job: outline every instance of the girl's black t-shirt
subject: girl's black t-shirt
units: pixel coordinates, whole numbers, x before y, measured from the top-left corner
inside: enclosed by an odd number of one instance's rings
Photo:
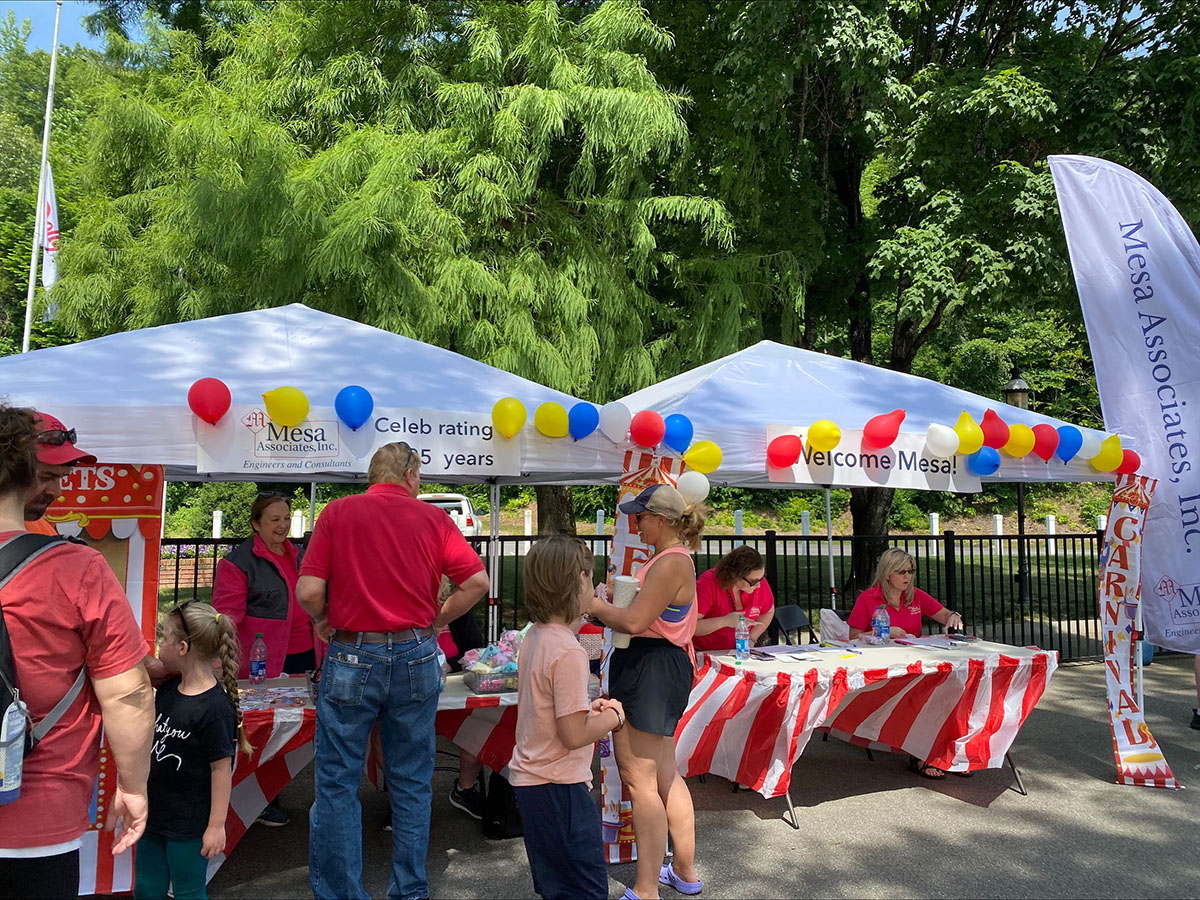
[[[209,821],[211,802],[211,762],[232,757],[236,754],[236,710],[220,682],[199,695],[186,695],[179,692],[180,678],[174,678],[159,687],[156,694],[156,721],[148,788],[149,814],[147,828],[167,838],[189,840],[202,837]]]

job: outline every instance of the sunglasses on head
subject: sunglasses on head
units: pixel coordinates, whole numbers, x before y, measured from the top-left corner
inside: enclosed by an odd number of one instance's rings
[[[280,492],[268,491],[270,492],[261,492],[257,495],[257,499],[261,500],[268,499],[287,499],[286,495]]]
[[[68,430],[58,429],[51,429],[42,431],[37,434],[36,439],[37,443],[42,444],[56,446],[60,446],[68,442],[73,444],[77,438],[76,430],[73,428]]]
[[[186,601],[173,607],[172,612],[178,614],[178,618],[182,628],[184,639],[190,644],[192,640],[183,611],[183,610],[196,601]]]

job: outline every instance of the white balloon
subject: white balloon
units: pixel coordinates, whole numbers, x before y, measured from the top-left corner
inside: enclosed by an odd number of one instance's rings
[[[1102,441],[1104,436],[1091,431],[1080,429],[1082,436],[1082,443],[1080,449],[1076,455],[1081,459],[1090,460],[1100,453]]]
[[[599,408],[599,428],[603,434],[615,443],[622,443],[627,437],[631,421],[632,415],[628,408],[618,400]]]
[[[933,423],[928,426],[926,437],[926,448],[932,455],[942,458],[948,458],[952,456],[958,451],[959,443],[959,437],[956,431],[951,427],[937,423]]]
[[[687,470],[679,476],[675,488],[687,503],[700,503],[709,495],[710,483],[705,475],[695,470]]]

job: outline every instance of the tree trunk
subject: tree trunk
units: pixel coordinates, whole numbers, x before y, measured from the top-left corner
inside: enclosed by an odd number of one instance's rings
[[[571,486],[536,486],[538,514],[537,532],[539,536],[558,534],[576,535],[576,525],[573,510],[573,494]]]
[[[870,586],[878,558],[887,547],[888,520],[895,489],[873,488],[852,488],[850,505],[853,523],[852,562],[852,583],[842,587],[848,596],[852,590],[855,595]]]

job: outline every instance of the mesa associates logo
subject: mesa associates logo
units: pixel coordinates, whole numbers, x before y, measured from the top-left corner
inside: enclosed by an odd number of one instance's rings
[[[303,457],[334,458],[340,454],[340,437],[337,423],[332,421],[308,420],[296,426],[283,426],[271,420],[263,410],[255,408],[242,417],[241,423],[253,436],[253,456],[260,458],[292,458]]]

